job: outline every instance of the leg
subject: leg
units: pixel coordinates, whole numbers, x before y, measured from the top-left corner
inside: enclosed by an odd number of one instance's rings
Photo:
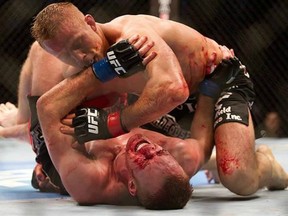
[[[231,191],[240,195],[249,195],[254,193],[259,189],[266,186],[271,189],[283,189],[287,187],[288,183],[288,176],[277,162],[268,147],[260,147],[255,153],[255,142],[253,125],[250,113],[249,114],[249,126],[235,122],[223,124],[218,127],[215,132],[215,138],[217,158],[217,165],[221,183]]]
[[[284,169],[283,168],[276,160],[271,150],[268,146],[264,145],[261,145],[257,148],[256,153],[259,157],[261,160],[261,155],[265,155],[265,159],[267,162],[267,157],[272,167],[271,175],[271,179],[269,183],[266,185],[269,190],[281,190],[285,189],[288,185],[288,176]],[[264,169],[266,168],[262,166],[261,165],[259,169]],[[258,162],[261,163],[261,162],[262,161]]]

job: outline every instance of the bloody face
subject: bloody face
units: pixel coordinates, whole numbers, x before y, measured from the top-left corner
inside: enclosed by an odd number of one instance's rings
[[[184,172],[182,168],[170,153],[164,149],[159,145],[155,143],[150,142],[149,139],[140,134],[136,134],[131,137],[128,141],[126,147],[126,159],[128,168],[135,179],[137,183],[138,187],[142,187],[152,191],[157,191],[162,186],[166,176],[174,175],[178,175],[179,173],[184,174]]]

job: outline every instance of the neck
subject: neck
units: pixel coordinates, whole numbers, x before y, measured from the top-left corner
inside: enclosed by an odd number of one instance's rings
[[[118,154],[115,158],[113,163],[114,173],[116,178],[116,182],[118,182],[118,187],[115,187],[121,190],[119,190],[118,203],[120,205],[140,205],[138,201],[137,197],[131,195],[128,189],[128,183],[130,174],[126,163],[125,150],[125,146],[123,146],[123,148]]]
[[[121,152],[118,153],[114,160],[113,165],[115,174],[117,181],[121,182],[125,185],[127,186],[128,185],[129,175],[129,171],[126,162],[125,149],[123,148]]]

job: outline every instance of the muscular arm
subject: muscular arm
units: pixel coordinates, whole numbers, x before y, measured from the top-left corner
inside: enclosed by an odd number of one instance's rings
[[[102,168],[101,164],[97,165],[95,161],[91,160],[81,152],[73,148],[74,139],[70,136],[60,133],[61,122],[61,116],[70,111],[69,101],[64,103],[56,99],[54,103],[49,103],[55,98],[55,94],[57,95],[58,90],[66,81],[53,88],[42,96],[41,96],[37,102],[37,111],[43,134],[44,135],[47,148],[52,161],[58,171],[68,193],[78,202],[87,204],[91,201],[91,197],[87,196],[87,194],[92,194],[91,190],[98,190],[94,191],[98,193],[101,200],[100,189],[99,191],[96,186],[101,186],[101,182],[106,182],[103,178],[107,175],[102,175],[101,168]],[[94,179],[98,179],[97,185],[90,179]],[[58,110],[58,107],[62,107],[63,109]],[[61,103],[64,106],[60,106]]]
[[[214,145],[214,126],[213,128],[214,120],[214,107],[215,103],[214,99],[211,98],[200,94],[197,104],[197,108],[192,122],[191,129],[191,138],[197,140],[200,151],[201,156],[200,159],[200,166],[197,168],[200,169],[210,158]]]
[[[191,130],[191,138],[183,140],[176,138],[167,138],[167,143],[166,147],[168,151],[172,154],[190,177],[196,174],[209,159],[213,149],[213,134],[214,100],[208,97],[200,95],[197,105],[196,112],[192,123]]]
[[[101,83],[93,76],[91,68],[86,69],[80,76],[67,80],[67,85],[69,83],[70,88],[64,85],[55,96],[59,99],[54,98],[52,103],[57,103],[57,100],[61,103],[62,100],[68,102],[73,108],[86,98],[92,94],[95,96],[106,94],[113,90],[118,91],[141,93],[139,99],[133,104],[125,108],[121,114],[121,122],[128,130],[145,124],[154,120],[170,111],[178,105],[184,102],[187,98],[189,94],[189,90],[186,82],[183,76],[181,68],[175,55],[171,49],[161,37],[152,30],[148,32],[143,30],[137,30],[138,32],[127,31],[127,35],[122,35],[121,38],[126,38],[132,35],[149,35],[149,41],[153,41],[154,45],[146,54],[147,57],[153,53],[157,53],[156,57],[146,65],[145,76],[139,74],[125,79],[121,79],[117,78],[106,83]],[[136,86],[132,85],[136,79]],[[144,86],[143,90],[138,86]],[[114,85],[116,89],[112,89]]]
[[[153,131],[145,130],[138,128],[131,131],[137,133],[141,133],[146,136],[151,140],[160,145],[168,151],[177,161],[183,168],[190,178],[197,173],[196,172],[200,170],[210,157],[213,147],[213,128],[214,106],[214,101],[209,97],[200,95],[197,105],[197,109],[194,117],[191,129],[192,133],[192,137],[185,140],[173,137],[169,137],[158,133]]]
[[[153,51],[157,53],[157,57],[146,66],[147,80],[146,84],[138,100],[134,104],[129,106],[123,110],[121,118],[122,122],[128,130],[145,124],[154,120],[167,113],[177,106],[185,101],[189,95],[189,90],[186,82],[183,76],[181,68],[175,55],[171,49],[161,37],[150,28],[148,33],[146,29],[141,31],[137,34],[149,35],[149,39],[155,42],[154,46],[149,52]]]

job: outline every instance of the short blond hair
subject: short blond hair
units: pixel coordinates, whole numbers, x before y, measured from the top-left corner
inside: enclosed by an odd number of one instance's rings
[[[84,16],[80,10],[70,2],[62,2],[58,3],[54,3],[49,5],[39,12],[35,18],[34,19],[31,29],[31,33],[34,39],[38,41],[41,44],[44,40],[51,39],[58,33],[59,27],[60,26],[64,23],[66,24],[71,23],[72,20],[77,20],[78,15],[82,15]]]

